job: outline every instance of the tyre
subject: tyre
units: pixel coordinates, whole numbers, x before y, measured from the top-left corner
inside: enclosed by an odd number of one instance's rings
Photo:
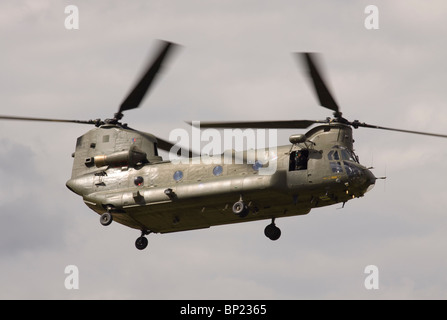
[[[113,216],[108,212],[104,213],[103,213],[100,218],[100,222],[103,226],[107,226],[111,224],[113,220]]]
[[[232,208],[234,214],[239,216],[241,217],[245,217],[248,213],[248,209],[244,202],[242,200],[235,202]]]
[[[268,225],[267,225],[264,231],[265,236],[270,239],[270,240],[275,241],[279,239],[281,235],[281,231],[276,225],[272,224]]]
[[[148,243],[148,239],[146,237],[142,236],[136,239],[138,240],[135,241],[135,245],[138,250],[143,250],[147,247]]]

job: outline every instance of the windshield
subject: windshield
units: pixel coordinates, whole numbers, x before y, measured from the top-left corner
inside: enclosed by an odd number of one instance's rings
[[[336,146],[335,148],[328,153],[328,159],[331,160],[337,160],[335,161],[342,160],[347,160],[355,162],[359,163],[358,162],[358,158],[353,152],[346,148]]]

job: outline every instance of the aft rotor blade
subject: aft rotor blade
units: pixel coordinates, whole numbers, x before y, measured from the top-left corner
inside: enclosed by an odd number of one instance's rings
[[[133,109],[138,108],[141,102],[148,91],[155,78],[162,67],[165,60],[169,54],[176,45],[170,42],[162,41],[160,46],[160,50],[158,54],[154,60],[146,67],[146,71],[130,93],[125,99],[122,103],[119,109],[118,114],[120,114],[124,111]]]
[[[60,119],[44,118],[26,117],[6,116],[0,116],[0,119],[5,120],[9,120],[30,121],[37,121],[50,122],[71,123],[88,124],[99,125],[101,124],[99,119],[97,120],[90,120],[86,121],[82,120],[74,120]]]
[[[173,152],[171,151],[175,144],[171,143],[171,142],[158,137],[156,137],[157,141],[157,146],[158,148],[168,152]],[[188,155],[189,158],[196,157],[200,156],[199,155],[190,150],[177,146],[176,148],[181,148],[179,149],[178,149],[177,154],[179,156],[181,156],[182,152],[182,149],[186,151],[187,151]]]
[[[409,130],[400,129],[385,127],[367,124],[365,123],[361,123],[357,121],[354,121],[354,122],[350,124],[355,128],[362,127],[368,128],[385,130],[392,131],[407,133],[423,135],[430,136],[445,138],[447,138],[447,135],[432,133],[424,132]]]
[[[180,157],[182,149],[185,150],[190,158],[193,157],[199,156],[199,154],[197,154],[191,151],[186,149],[179,146],[174,146],[176,145],[171,142],[166,140],[148,133],[134,129],[130,127],[127,127],[128,130],[130,130],[134,131],[143,136],[145,136],[149,139],[152,140],[155,138],[157,141],[157,148],[168,152],[172,152],[173,148],[178,149],[177,153]]]
[[[283,129],[307,128],[313,124],[318,123],[327,123],[327,120],[285,120],[283,121],[261,121],[239,122],[199,122],[201,128],[255,128],[253,129],[259,128],[270,129],[268,128]],[[188,124],[193,125],[191,122],[187,122]]]
[[[323,79],[320,72],[321,68],[317,67],[316,59],[315,58],[316,54],[312,53],[302,53],[298,54],[301,58],[308,70],[309,76],[311,77],[315,91],[320,103],[320,105],[324,107],[334,111],[336,117],[340,117],[341,115],[338,105],[326,85],[326,83]]]

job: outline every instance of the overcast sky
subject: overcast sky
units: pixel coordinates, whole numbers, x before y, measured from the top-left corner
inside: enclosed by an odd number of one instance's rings
[[[126,113],[124,120],[135,128],[167,138],[174,128],[189,129],[184,120],[250,120],[323,119],[332,115],[330,110],[319,107],[307,80],[292,53],[302,51],[321,52],[330,86],[346,118],[384,126],[447,134],[447,61],[446,29],[447,5],[445,1],[219,1],[6,1],[0,2],[0,89],[1,93],[0,114],[85,120],[111,117],[129,91],[160,38],[183,45],[140,108]],[[135,250],[134,243],[140,232],[115,223],[106,228],[100,225],[98,216],[64,186],[70,175],[76,138],[91,128],[81,125],[11,122],[0,122],[0,298],[56,299],[328,299],[404,299],[447,298],[447,212],[445,208],[447,164],[447,140],[443,139],[365,129],[354,130],[355,148],[363,165],[374,166],[375,176],[386,176],[365,197],[348,202],[343,210],[337,205],[313,210],[306,216],[283,218],[275,221],[282,231],[282,237],[274,243],[264,236],[265,221],[215,227],[205,230],[148,236],[150,246],[144,251]],[[67,30],[64,25],[66,5],[77,5],[79,12],[79,30]],[[67,290],[64,285],[66,265],[76,265],[79,270],[79,290]],[[365,6],[375,4],[379,10],[379,30],[365,29]],[[368,264],[379,268],[379,290],[367,290],[364,284]],[[278,145],[288,144],[288,135],[306,130],[287,130],[279,135]]]

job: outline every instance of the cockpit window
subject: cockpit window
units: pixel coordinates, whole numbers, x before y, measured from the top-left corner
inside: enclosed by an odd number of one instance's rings
[[[358,162],[357,156],[351,151],[345,148],[336,146],[336,150],[331,150],[328,154],[328,160],[333,161],[346,160],[351,161]]]
[[[341,149],[340,151],[342,160],[345,160],[356,161],[353,155],[346,149]]]
[[[334,154],[334,160],[340,160],[339,154],[338,151],[335,151]]]
[[[333,173],[342,173],[343,171],[342,166],[340,162],[330,162],[330,165]]]
[[[333,150],[329,152],[328,155],[328,159],[331,160],[340,160],[339,153],[337,152],[339,151]]]
[[[347,174],[349,175],[347,176],[356,176],[361,174],[361,169],[356,165],[352,163],[346,162],[344,162],[344,166]]]

